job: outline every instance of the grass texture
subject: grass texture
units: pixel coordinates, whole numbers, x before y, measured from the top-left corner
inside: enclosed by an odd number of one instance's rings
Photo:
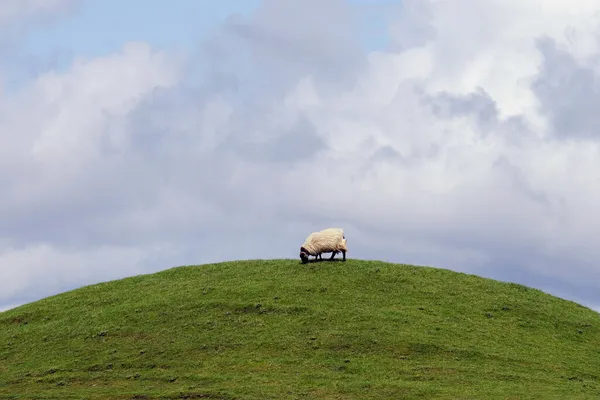
[[[83,287],[0,313],[0,399],[436,399],[600,399],[600,314],[587,308],[528,287],[440,269],[371,261],[319,262],[303,265],[297,260],[252,260],[173,268],[161,272]]]

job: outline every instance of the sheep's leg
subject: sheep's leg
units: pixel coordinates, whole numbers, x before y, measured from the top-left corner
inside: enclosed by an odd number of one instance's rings
[[[346,251],[344,251],[342,249],[343,258],[344,263],[346,260]]]
[[[335,256],[337,253],[337,251],[332,251],[332,253],[330,259],[331,260],[333,260]]]

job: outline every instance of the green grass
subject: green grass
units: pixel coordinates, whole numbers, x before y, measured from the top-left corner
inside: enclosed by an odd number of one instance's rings
[[[319,399],[600,399],[600,314],[582,306],[526,287],[440,269],[366,261],[324,262],[301,265],[298,260],[259,260],[173,268],[162,272],[84,287],[0,313],[0,399],[19,399]]]

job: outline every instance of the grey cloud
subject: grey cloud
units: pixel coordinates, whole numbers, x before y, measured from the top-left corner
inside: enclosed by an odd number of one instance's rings
[[[379,163],[394,165],[399,168],[413,168],[428,162],[430,160],[439,156],[440,152],[440,146],[432,143],[431,145],[422,150],[415,150],[409,155],[404,155],[392,146],[390,145],[385,145],[380,147],[373,153],[365,164],[365,169],[372,168]]]
[[[583,261],[577,261],[587,265],[588,274],[584,276],[574,273],[569,273],[566,267],[574,262],[572,258],[559,256],[555,254],[544,254],[540,252],[532,252],[532,249],[524,247],[520,250],[496,254],[493,261],[483,265],[472,272],[501,281],[518,283],[539,289],[556,296],[588,305],[597,304],[597,287],[595,283],[600,276],[591,263]],[[539,265],[535,272],[524,265]],[[566,271],[567,272],[557,273],[557,271]],[[514,261],[518,258],[519,262]]]
[[[227,41],[236,38],[242,42],[237,42],[236,49],[241,50],[240,56],[249,72],[249,78],[262,87],[274,90],[286,88],[296,83],[302,77],[309,75],[320,83],[323,89],[338,90],[345,87],[351,87],[366,61],[364,51],[360,48],[350,6],[342,0],[319,1],[313,0],[304,2],[267,0],[249,20],[238,18],[231,18],[223,25],[222,36],[214,39]]]
[[[485,135],[498,124],[498,110],[495,102],[487,92],[483,88],[479,88],[475,91],[465,96],[458,96],[443,92],[434,97],[428,96],[423,96],[423,101],[431,106],[432,110],[437,117],[450,118],[474,115],[479,126],[481,132]]]
[[[600,115],[597,111],[596,105],[600,102],[600,88],[597,75],[592,68],[581,65],[567,52],[558,48],[555,42],[549,38],[540,38],[537,43],[543,58],[539,73],[531,85],[541,104],[541,110],[552,122],[551,131],[556,137],[564,139],[597,139],[600,135]]]
[[[511,116],[502,120],[500,124],[496,128],[495,133],[502,136],[506,142],[518,148],[532,141],[538,140],[528,123],[522,115],[518,115],[516,116]]]
[[[398,151],[390,145],[384,145],[379,148],[372,154],[370,158],[370,162],[374,163],[379,162],[387,162],[398,163],[401,165],[407,165],[408,163],[407,158],[405,157]]]
[[[456,95],[446,92],[442,92],[435,95],[427,95],[419,88],[417,92],[423,105],[429,109],[437,117],[443,119],[450,119],[466,117],[474,118],[478,128],[477,133],[484,138],[490,135],[500,136],[506,142],[513,146],[520,147],[538,140],[526,119],[521,115],[512,115],[505,118],[500,118],[497,104],[486,90],[478,86],[476,90],[466,95]]]
[[[495,160],[493,166],[498,169],[507,176],[516,190],[524,194],[529,199],[534,202],[540,203],[542,205],[550,205],[551,202],[547,194],[539,190],[533,189],[526,180],[520,168],[514,164],[505,156],[502,156]]]
[[[300,160],[317,156],[319,152],[327,148],[327,145],[320,136],[314,123],[305,115],[297,115],[290,127],[286,127],[283,123],[272,126],[265,126],[265,115],[259,112],[256,117],[243,118],[245,111],[239,119],[237,114],[232,117],[232,132],[227,139],[220,144],[216,151],[225,152],[233,152],[236,157],[259,163],[292,164]],[[251,135],[254,130],[258,130],[258,135]]]

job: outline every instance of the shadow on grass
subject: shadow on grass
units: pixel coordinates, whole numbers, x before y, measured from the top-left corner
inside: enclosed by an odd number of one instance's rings
[[[327,258],[325,259],[311,259],[304,263],[300,260],[299,262],[302,264],[325,263],[332,262],[343,262],[345,261],[341,258],[337,258],[331,259]],[[346,261],[348,260],[347,258]]]

